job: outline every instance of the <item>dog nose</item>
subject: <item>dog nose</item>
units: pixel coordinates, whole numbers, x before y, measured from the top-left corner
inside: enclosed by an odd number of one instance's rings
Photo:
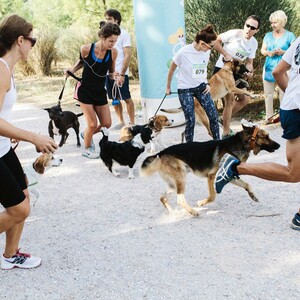
[[[63,163],[63,159],[59,159],[61,163],[62,161]]]

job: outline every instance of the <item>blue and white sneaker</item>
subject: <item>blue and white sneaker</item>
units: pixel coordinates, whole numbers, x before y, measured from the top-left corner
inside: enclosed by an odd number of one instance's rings
[[[80,135],[80,137],[84,143],[84,132],[81,132]],[[93,140],[92,138],[91,144],[90,148],[91,146],[95,151],[95,145],[93,141]]]
[[[216,174],[215,187],[217,193],[220,194],[222,190],[226,184],[235,179],[239,179],[239,175],[235,172],[232,169],[232,165],[235,164],[239,164],[240,162],[238,159],[233,156],[229,154],[225,154],[222,158],[219,165],[219,168]]]
[[[94,159],[99,158],[99,153],[96,153],[94,148],[92,148],[92,146],[84,150],[84,153],[83,151],[82,156],[86,157],[90,159]]]
[[[291,228],[296,230],[300,230],[300,214],[298,213],[296,213],[294,217],[290,226]]]

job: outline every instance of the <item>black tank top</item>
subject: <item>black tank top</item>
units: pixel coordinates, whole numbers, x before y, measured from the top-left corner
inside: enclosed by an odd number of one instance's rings
[[[103,58],[104,59],[98,59],[94,52],[95,47],[95,43],[93,43],[90,50],[89,54],[87,58],[82,58],[84,64],[83,68],[82,79],[82,86],[94,90],[100,90],[105,88],[106,75],[112,64],[112,57],[111,50],[107,50]]]

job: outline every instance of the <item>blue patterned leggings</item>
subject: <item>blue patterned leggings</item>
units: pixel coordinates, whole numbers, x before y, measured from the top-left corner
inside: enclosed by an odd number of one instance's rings
[[[209,93],[202,94],[206,87],[206,83],[201,83],[198,87],[194,88],[186,89],[178,89],[178,94],[181,105],[185,116],[186,122],[185,134],[186,142],[192,142],[194,137],[195,118],[194,103],[194,96],[201,105],[205,111],[208,117],[210,124],[210,128],[213,135],[213,139],[220,139],[219,130],[218,118],[218,114],[216,108],[212,99]]]

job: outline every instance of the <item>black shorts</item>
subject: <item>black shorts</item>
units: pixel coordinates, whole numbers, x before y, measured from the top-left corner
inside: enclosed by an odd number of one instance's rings
[[[283,133],[282,137],[285,139],[289,140],[298,138],[300,135],[300,111],[299,109],[289,110],[284,110],[280,109],[280,119],[281,125],[283,129]]]
[[[125,75],[125,79],[123,84],[120,88],[120,92],[122,97],[120,98],[119,94],[115,95],[117,96],[116,99],[120,100],[124,100],[131,99],[131,96],[129,88],[129,80],[128,75]],[[107,76],[106,79],[106,86],[108,97],[109,99],[113,99],[112,90],[115,81],[109,78],[109,76]]]
[[[85,104],[89,104],[97,106],[101,106],[106,104],[108,103],[107,99],[107,95],[106,90],[104,87],[100,89],[92,89],[88,87],[81,85],[80,86],[78,89],[78,94],[77,92],[78,97],[78,101],[83,103]]]
[[[25,200],[25,195],[23,192],[23,190],[27,189],[27,185],[26,185],[24,172],[18,158],[15,153],[15,151],[11,148],[9,152],[0,158],[0,203],[6,208],[14,206],[19,204]]]

